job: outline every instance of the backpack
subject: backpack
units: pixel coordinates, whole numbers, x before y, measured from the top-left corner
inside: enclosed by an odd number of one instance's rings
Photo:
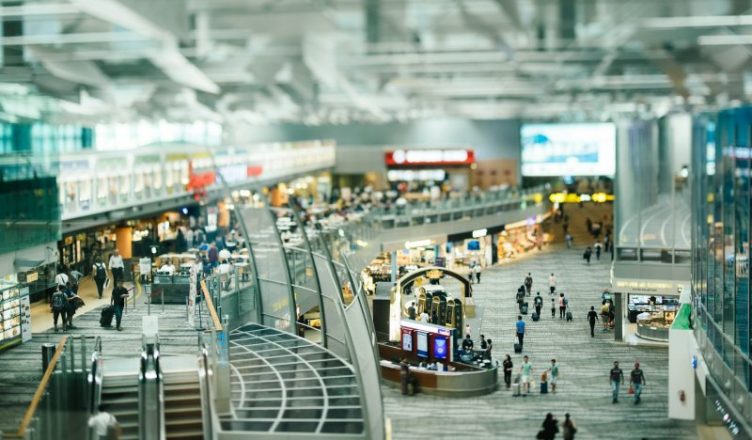
[[[96,263],[95,265],[96,269],[95,278],[99,280],[102,280],[106,278],[106,269],[103,263]]]
[[[536,296],[535,299],[535,304],[537,305],[541,304],[542,306],[542,298],[538,296]]]
[[[564,297],[563,302],[564,306],[568,306],[568,298]]]
[[[62,291],[57,291],[52,295],[51,302],[51,306],[53,311],[62,311],[66,309],[67,304],[67,300],[65,296]]]

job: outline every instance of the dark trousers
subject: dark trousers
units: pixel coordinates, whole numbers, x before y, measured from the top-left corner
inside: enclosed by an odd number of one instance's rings
[[[67,324],[70,328],[72,325],[72,320],[76,310],[71,307],[68,307],[65,312],[64,319],[64,323],[67,322]]]
[[[560,319],[563,319],[565,315],[566,307],[559,307],[559,313]]]
[[[505,369],[504,374],[504,381],[506,385],[507,388],[510,388],[511,384],[511,378],[512,372],[511,370],[507,371]]]
[[[535,307],[536,313],[540,318],[541,312],[541,308],[543,308],[539,305],[536,305]]]
[[[523,346],[523,343],[524,333],[519,333],[518,331],[517,335],[518,341],[521,347]]]
[[[102,298],[104,287],[104,285],[106,278],[101,279],[97,278],[94,279],[96,286],[99,299],[100,298]]]
[[[120,305],[116,304],[114,306],[114,312],[116,320],[116,328],[120,328],[121,327],[121,323],[123,311],[123,309]]]
[[[555,292],[556,288],[555,286],[550,286],[550,293],[553,294]]]
[[[476,274],[476,279],[478,284],[480,284],[481,280],[481,273],[479,272],[477,273]]]
[[[552,307],[551,310],[552,317],[554,317],[555,319],[556,313],[556,308]]]
[[[114,285],[119,285],[118,283],[122,282],[123,280],[123,272],[124,272],[123,268],[114,268],[112,269],[113,279]]]
[[[590,320],[592,321],[589,321],[591,337],[594,337],[594,330],[596,322],[594,320]]]
[[[66,322],[66,313],[65,311],[57,310],[53,310],[53,319],[54,327],[57,328],[58,324],[58,320],[61,315],[62,315],[63,325],[64,330],[67,327]]]

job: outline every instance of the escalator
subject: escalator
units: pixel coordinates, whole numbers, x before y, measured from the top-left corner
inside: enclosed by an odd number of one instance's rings
[[[199,382],[197,373],[195,369],[191,371],[166,372],[163,376],[164,387],[165,432],[167,440],[198,440],[203,439],[202,406]]]
[[[101,403],[105,405],[108,412],[112,413],[118,421],[122,430],[122,435],[118,438],[121,440],[139,440],[139,392],[136,374],[130,374],[128,375],[111,375],[105,376],[102,384],[101,399]]]

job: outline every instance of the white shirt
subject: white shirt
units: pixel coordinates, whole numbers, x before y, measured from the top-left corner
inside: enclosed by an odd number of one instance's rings
[[[227,274],[231,272],[232,268],[233,267],[229,264],[225,262],[222,262],[218,267],[218,272],[221,274]]]
[[[69,280],[68,275],[64,273],[60,273],[56,275],[55,280],[58,286],[63,285],[61,286],[65,286]]]
[[[174,275],[175,269],[175,267],[171,264],[167,263],[160,267],[159,271],[158,272],[162,274]]]
[[[109,269],[118,268],[124,268],[123,258],[119,255],[112,254],[109,260]]]
[[[90,417],[88,422],[88,426],[94,429],[96,435],[101,436],[106,436],[107,434],[108,427],[116,424],[117,422],[114,416],[106,412],[102,412]]]
[[[420,322],[427,323],[429,319],[428,314],[425,312],[424,312],[420,314],[419,320]]]
[[[556,285],[556,279],[554,275],[550,275],[552,276],[549,276],[549,285],[553,287]]]
[[[481,272],[481,266],[478,264],[474,266],[472,270],[473,272],[473,273],[477,274]]]

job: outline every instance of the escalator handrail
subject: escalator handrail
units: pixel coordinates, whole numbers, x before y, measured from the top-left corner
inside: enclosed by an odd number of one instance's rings
[[[199,383],[201,398],[202,428],[205,440],[214,440],[220,429],[219,419],[214,406],[214,396],[212,384],[212,379],[214,372],[208,347],[202,342],[200,350],[200,355],[197,361],[199,368]]]
[[[101,336],[97,336],[95,340],[94,346],[91,357],[89,374],[87,375],[87,379],[89,386],[90,397],[89,395],[90,414],[95,414],[98,410],[99,405],[101,402],[103,375],[102,342]]]
[[[143,343],[143,348],[140,361],[139,382],[139,416],[140,438],[147,438],[157,440],[165,440],[164,397],[163,377],[160,365],[159,340],[158,336],[154,343]],[[149,399],[156,400],[156,412],[147,410]],[[150,383],[156,385],[156,395],[147,395]],[[146,426],[158,426],[158,433],[145,432]],[[156,423],[146,424],[147,418],[156,417]]]

